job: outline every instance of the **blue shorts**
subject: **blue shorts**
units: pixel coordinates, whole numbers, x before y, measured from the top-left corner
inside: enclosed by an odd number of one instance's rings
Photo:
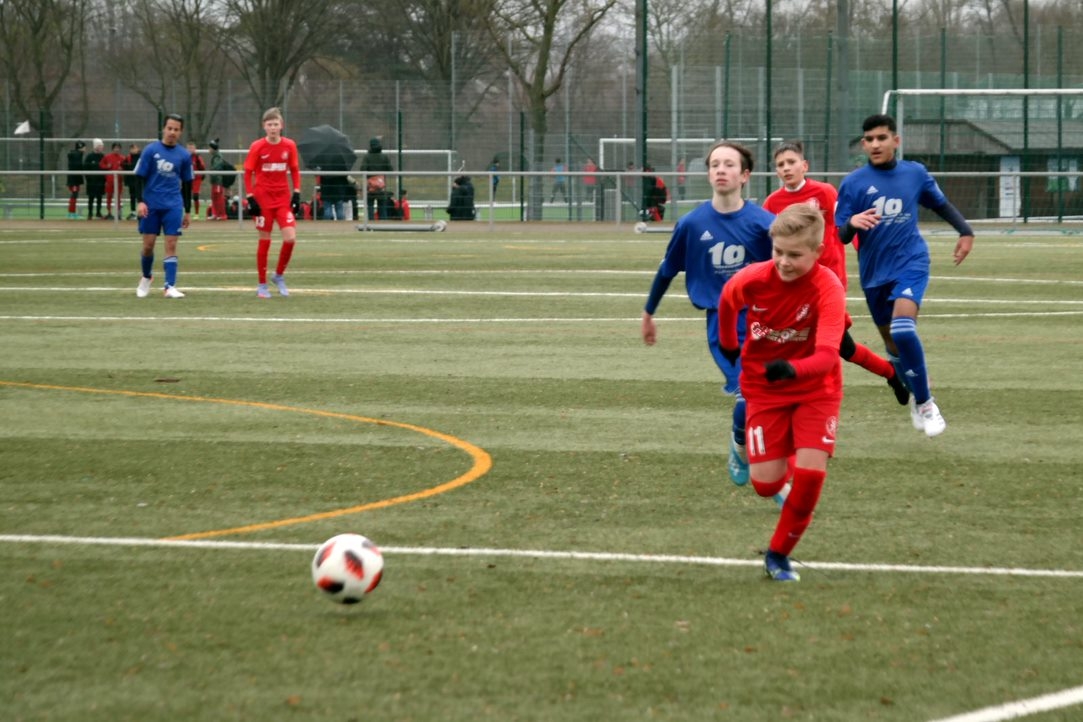
[[[184,214],[183,207],[176,207],[165,209],[148,208],[148,212],[146,218],[140,218],[138,222],[138,229],[141,234],[148,235],[180,236],[182,232],[182,226]]]
[[[912,301],[920,307],[929,282],[929,275],[927,270],[915,270],[904,273],[901,277],[892,283],[864,289],[867,304],[875,325],[879,327],[889,325],[892,319],[895,299],[905,298]]]
[[[735,363],[730,363],[721,353],[719,346],[718,313],[716,309],[708,309],[706,313],[707,337],[708,346],[716,364],[722,372],[726,380],[724,391],[728,394],[736,394],[739,388],[740,364],[740,359]],[[737,327],[739,346],[743,347],[745,336],[745,321],[746,311],[742,310],[740,313]]]

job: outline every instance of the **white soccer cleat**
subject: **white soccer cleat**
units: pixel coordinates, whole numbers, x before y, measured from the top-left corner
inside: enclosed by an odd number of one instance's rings
[[[923,429],[926,435],[931,438],[937,436],[945,431],[947,425],[945,420],[942,416],[934,400],[931,396],[930,399],[918,407],[919,412],[923,423]]]
[[[283,276],[279,274],[274,274],[271,279],[276,286],[281,296],[286,297],[290,295]]]
[[[911,396],[908,403],[912,424],[915,430],[921,431],[925,431],[925,423],[922,415],[914,398]]]
[[[150,278],[142,277],[139,282],[136,292],[136,296],[139,298],[144,298],[148,296],[151,286],[152,279]]]
[[[175,299],[184,298],[186,295],[174,286],[169,286],[164,289],[164,297],[166,298]]]

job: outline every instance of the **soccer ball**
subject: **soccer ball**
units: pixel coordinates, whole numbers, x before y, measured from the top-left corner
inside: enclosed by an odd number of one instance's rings
[[[370,539],[358,534],[346,533],[334,536],[321,544],[312,561],[312,574],[314,585],[332,600],[344,604],[355,604],[379,585],[384,564],[381,552]]]

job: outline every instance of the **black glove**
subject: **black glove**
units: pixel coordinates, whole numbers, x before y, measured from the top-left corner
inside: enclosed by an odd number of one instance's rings
[[[795,378],[797,374],[793,366],[787,360],[772,360],[765,365],[766,372],[765,375],[769,382]]]
[[[291,209],[296,218],[301,216],[301,203],[300,192],[295,190],[292,195],[291,200]]]
[[[257,217],[262,215],[261,210],[258,203],[253,195],[247,195],[248,213],[249,217]]]
[[[720,345],[719,348],[722,355],[729,363],[736,364],[740,356],[740,348],[732,349],[728,349]]]

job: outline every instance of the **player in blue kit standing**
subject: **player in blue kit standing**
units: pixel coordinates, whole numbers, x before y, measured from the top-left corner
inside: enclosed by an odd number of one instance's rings
[[[953,254],[955,265],[959,265],[972,250],[975,235],[964,217],[948,200],[925,167],[917,162],[897,159],[896,152],[901,143],[893,116],[876,113],[863,121],[862,147],[868,158],[868,164],[853,171],[840,184],[835,218],[842,243],[849,243],[857,237],[860,280],[872,318],[883,339],[891,361],[911,392],[910,407],[913,426],[932,438],[946,430],[946,423],[931,393],[923,346],[917,332],[917,316],[930,279],[930,259],[928,246],[918,227],[919,206],[930,209],[950,224],[960,235]]]
[[[139,230],[143,240],[141,260],[142,275],[136,291],[137,298],[145,298],[150,292],[156,240],[160,234],[165,236],[164,281],[164,297],[174,299],[186,296],[176,287],[178,261],[176,250],[178,238],[190,222],[191,192],[193,177],[193,167],[190,153],[178,143],[184,127],[183,117],[176,114],[167,114],[161,140],[148,144],[141,154],[134,170],[134,182],[138,200],[137,213]]]
[[[742,198],[742,190],[749,179],[753,166],[753,156],[747,148],[729,141],[718,141],[709,151],[706,161],[709,181],[713,191],[712,199],[682,217],[676,224],[664,257],[654,278],[642,316],[641,335],[648,347],[657,342],[657,328],[653,317],[662,298],[674,278],[684,271],[687,295],[696,308],[705,311],[708,348],[725,378],[724,392],[735,396],[732,431],[729,446],[728,472],[735,484],[745,485],[749,479],[747,456],[745,452],[745,403],[738,384],[740,371],[739,362],[731,362],[722,355],[718,342],[717,303],[726,280],[751,263],[769,260],[772,255],[772,241],[768,231],[775,215]],[[740,341],[744,341],[744,313],[739,322]]]

